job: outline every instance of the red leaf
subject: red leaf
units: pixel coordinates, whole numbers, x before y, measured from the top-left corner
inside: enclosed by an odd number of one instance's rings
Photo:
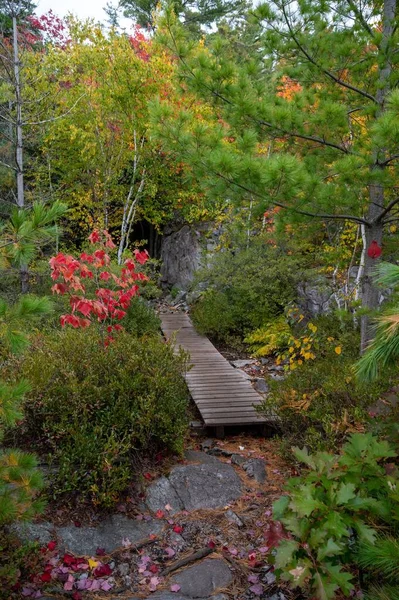
[[[50,572],[45,572],[40,575],[41,582],[50,582],[51,580],[51,576]]]
[[[143,474],[144,478],[148,480],[152,480],[153,476],[149,473],[147,472]]]
[[[53,551],[56,547],[57,543],[54,541],[50,541],[47,545],[47,547],[49,551]]]
[[[164,512],[162,510],[158,510],[156,513],[156,518],[160,519],[164,518]]]
[[[153,564],[152,564],[149,569],[150,572],[155,574],[156,573],[160,570],[159,569],[157,565]]]
[[[382,253],[382,249],[378,244],[376,240],[373,240],[370,245],[367,251],[368,256],[373,259],[379,258],[380,257]]]
[[[98,567],[93,571],[93,575],[96,577],[110,576],[112,574],[112,570],[108,564],[103,564]]]
[[[175,525],[173,528],[173,530],[174,532],[179,534],[183,532],[183,527],[178,525]]]
[[[99,547],[96,550],[96,556],[105,556],[106,552],[105,553],[105,548]]]
[[[209,548],[214,549],[216,546],[215,542],[213,540],[209,540],[208,544],[207,544]]]
[[[75,600],[82,600],[82,595],[77,591],[75,591],[72,595],[72,599]]]
[[[272,521],[267,527],[264,538],[265,545],[269,547],[269,548],[277,546],[281,540],[286,538],[287,536],[283,529],[281,522],[277,521]]]
[[[93,244],[100,242],[100,235],[98,231],[96,230],[94,230],[90,235],[88,239],[89,239],[90,243]]]

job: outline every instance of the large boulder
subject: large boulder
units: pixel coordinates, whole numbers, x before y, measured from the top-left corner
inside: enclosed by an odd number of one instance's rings
[[[164,510],[165,505],[169,504],[172,508],[172,514],[184,510],[211,509],[220,508],[240,497],[242,489],[241,481],[231,465],[225,464],[217,460],[209,463],[174,467],[168,477],[162,477],[147,489],[147,505],[151,511]]]

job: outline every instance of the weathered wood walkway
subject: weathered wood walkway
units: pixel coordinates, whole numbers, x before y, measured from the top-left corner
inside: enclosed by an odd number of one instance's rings
[[[205,425],[220,428],[233,425],[262,424],[266,422],[265,418],[258,415],[254,407],[262,402],[262,397],[252,387],[250,381],[246,379],[239,369],[234,368],[215,348],[208,338],[196,332],[188,316],[183,313],[165,313],[160,315],[163,333],[167,339],[174,335],[176,342],[176,352],[179,346],[189,352],[192,366],[185,375],[186,381],[191,395],[203,418]]]

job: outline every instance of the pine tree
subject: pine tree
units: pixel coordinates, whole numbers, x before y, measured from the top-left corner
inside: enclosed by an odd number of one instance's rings
[[[43,480],[40,472],[37,468],[37,461],[33,455],[12,449],[0,450],[0,525],[19,519],[29,520],[42,508],[43,502],[35,497],[43,486]],[[22,329],[29,321],[49,313],[51,306],[48,299],[25,296],[13,306],[8,306],[4,301],[0,299],[0,338],[1,360],[5,360],[12,354],[19,353],[27,347],[28,341]],[[10,383],[0,380],[0,444],[2,439],[5,427],[12,427],[18,420],[22,418],[21,405],[24,395],[29,389],[29,383],[24,380]]]
[[[232,60],[228,43],[222,35],[216,36],[209,48],[196,45],[176,21],[170,8],[161,23],[160,39],[180,61],[181,76],[185,88],[195,92],[214,106],[214,117],[200,122],[187,113],[176,114],[164,102],[154,106],[153,119],[157,135],[171,151],[190,163],[195,175],[212,194],[232,198],[252,198],[264,208],[271,205],[282,207],[280,219],[290,214],[291,220],[350,221],[358,224],[364,245],[361,263],[361,299],[365,313],[378,307],[378,291],[371,278],[371,269],[379,259],[368,250],[373,243],[381,247],[384,229],[398,218],[399,92],[397,88],[399,23],[396,0],[373,1],[337,0],[331,3],[320,0],[274,0],[249,12],[248,19],[259,27],[259,35],[250,57],[245,62]],[[366,314],[362,319],[362,351],[365,347],[371,334]]]
[[[367,381],[375,380],[380,372],[386,367],[397,363],[399,356],[399,307],[396,301],[394,305],[385,309],[376,321],[376,333],[375,337],[365,353],[358,362],[356,367],[357,375],[360,380]],[[376,283],[381,285],[386,289],[393,289],[397,292],[399,288],[399,266],[388,263],[381,263],[378,270],[378,275],[375,277]]]

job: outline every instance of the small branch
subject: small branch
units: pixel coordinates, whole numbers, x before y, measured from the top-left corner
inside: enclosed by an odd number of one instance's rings
[[[379,104],[376,98],[367,92],[356,87],[342,80],[338,77],[323,67],[319,64],[317,62],[300,43],[292,28],[291,23],[289,20],[284,5],[282,10],[286,24],[290,32],[292,38],[298,48],[302,53],[309,61],[312,64],[333,81],[339,85],[373,101],[375,104]]]
[[[399,204],[399,197],[393,199],[382,211],[372,222],[372,224],[376,224],[381,222],[384,218],[392,209],[395,205]]]
[[[209,555],[216,550],[212,548],[206,547],[192,554],[173,563],[161,572],[161,576],[166,576],[180,568],[186,565],[201,559]]]
[[[385,160],[381,162],[377,162],[378,166],[382,167],[386,166],[392,162],[398,159],[399,159],[399,154],[397,154],[389,157]]]
[[[353,12],[359,21],[363,28],[370,36],[374,38],[374,33],[372,29],[367,22],[362,12],[361,11],[352,0],[347,0],[347,2],[350,8]]]
[[[72,112],[72,111],[76,106],[81,99],[87,95],[86,93],[80,96],[70,108],[70,109],[61,115],[49,119],[33,122],[25,122],[21,125],[26,126],[39,125],[47,123],[56,121],[63,118]]]

